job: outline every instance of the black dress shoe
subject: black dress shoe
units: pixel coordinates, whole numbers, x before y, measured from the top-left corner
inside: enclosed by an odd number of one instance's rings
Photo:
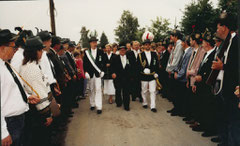
[[[91,107],[90,109],[91,111],[95,110],[95,107]]]
[[[197,126],[191,129],[194,131],[199,132],[203,132],[205,130],[201,127],[203,126],[198,125],[200,126]]]
[[[154,108],[150,110],[153,112],[156,113],[158,111]]]
[[[68,117],[73,117],[73,115],[71,114],[69,114]]]
[[[188,117],[186,117],[182,119],[184,120],[182,121],[190,121],[192,119]]]
[[[121,107],[123,105],[117,105],[117,107]]]
[[[97,110],[97,114],[102,114],[102,110]]]
[[[146,105],[144,105],[143,108],[147,109],[149,107]]]
[[[136,101],[136,98],[132,98],[132,101]]]
[[[216,133],[214,132],[204,132],[203,134],[202,132],[202,137],[211,137],[216,135]]]
[[[130,111],[130,108],[123,108],[127,111]]]
[[[172,111],[171,116],[177,116],[180,115],[176,112],[173,112]]]
[[[174,108],[172,109],[167,111],[167,113],[172,113],[176,111]]]
[[[210,140],[215,143],[220,143],[221,142],[221,138],[219,137],[215,137]]]

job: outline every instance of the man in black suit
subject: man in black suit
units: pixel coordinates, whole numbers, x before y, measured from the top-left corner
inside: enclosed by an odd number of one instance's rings
[[[103,69],[105,65],[104,58],[104,53],[102,50],[98,49],[97,48],[97,43],[98,39],[95,37],[91,37],[89,41],[91,48],[85,51],[85,55],[83,60],[83,64],[86,78],[89,79],[90,95],[90,100],[91,110],[94,110],[96,105],[97,110],[97,114],[101,114],[102,112],[102,91],[101,86],[102,88],[102,83],[101,78],[103,78],[104,74]]]
[[[198,122],[200,123],[201,127],[203,127],[204,132],[202,135],[203,137],[214,136],[216,133],[216,123],[214,123],[216,118],[216,111],[215,100],[214,96],[211,91],[211,87],[205,83],[211,71],[211,66],[214,59],[215,53],[216,52],[214,47],[215,43],[212,37],[211,33],[206,31],[204,35],[203,40],[202,46],[205,50],[206,52],[202,61],[199,68],[197,76],[195,77],[196,83],[195,81],[195,86],[191,87],[193,88],[192,90],[196,93],[196,97],[198,101],[199,105],[199,109],[197,110],[198,112],[196,113]]]
[[[137,41],[133,41],[132,44],[132,50],[131,50],[127,52],[127,56],[129,56],[129,60],[131,65],[132,65],[132,75],[130,79],[130,83],[131,85],[130,89],[130,93],[132,96],[132,101],[135,101],[138,96],[140,102],[144,101],[142,100],[141,91],[141,81],[139,75],[139,73],[137,71],[137,61],[138,55],[140,52],[140,43]]]
[[[156,86],[157,86],[156,82],[156,78],[158,78],[159,65],[158,61],[158,57],[156,53],[157,52],[152,52],[150,51],[151,47],[151,41],[147,39],[143,43],[145,51],[139,54],[137,64],[138,68],[138,72],[140,73],[141,84],[142,90],[141,95],[142,93],[143,103],[143,108],[148,108],[147,97],[146,97],[147,95],[148,89],[150,93],[151,105],[150,107],[152,112],[157,112],[156,107],[155,101],[156,99]]]
[[[162,96],[166,98],[167,97],[168,79],[168,71],[167,73],[166,68],[169,58],[170,54],[168,50],[167,51],[169,44],[170,39],[169,41],[169,39],[165,39],[162,43],[161,49],[161,53],[159,63],[159,79],[163,87],[162,92]]]
[[[129,58],[126,54],[126,52],[127,48],[124,46],[120,46],[119,51],[120,55],[116,56],[113,58],[112,67],[112,73],[113,71],[112,77],[114,80],[114,84],[116,91],[116,101],[117,107],[121,107],[123,102],[124,108],[127,112],[128,111],[130,110],[129,106],[130,102],[129,90],[130,84],[128,83],[130,79],[132,72],[131,67],[132,67],[130,63]]]
[[[223,137],[222,141],[224,145],[240,145],[240,139],[239,135],[240,131],[240,110],[238,107],[239,101],[240,100],[236,98],[234,94],[235,88],[239,83],[238,69],[239,65],[238,50],[239,52],[238,43],[238,35],[235,31],[237,30],[237,23],[235,23],[237,19],[236,17],[229,13],[223,12],[220,16],[217,26],[217,36],[225,41],[227,41],[227,39],[230,34],[229,41],[227,48],[224,48],[224,54],[222,58],[218,58],[218,56],[216,61],[213,61],[212,68],[214,70],[218,70],[220,71],[217,78],[218,79],[222,81],[222,90],[220,90],[222,94],[222,98],[224,99],[225,111],[226,114],[222,116],[226,117],[226,124],[223,125],[222,129],[226,129],[223,135],[227,135],[227,137]]]

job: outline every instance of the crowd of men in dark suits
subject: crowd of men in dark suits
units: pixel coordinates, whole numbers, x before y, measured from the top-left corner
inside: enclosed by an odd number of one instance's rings
[[[91,48],[84,50],[83,65],[83,70],[79,70],[77,66],[73,55],[76,50],[76,46],[74,42],[66,38],[51,35],[48,31],[44,31],[38,32],[37,36],[41,39],[46,48],[45,49],[48,60],[50,73],[46,73],[49,79],[52,75],[53,80],[50,84],[51,91],[61,111],[61,116],[51,116],[51,122],[47,121],[39,123],[43,125],[47,122],[48,134],[39,132],[37,137],[43,136],[42,141],[33,142],[31,135],[24,136],[24,145],[54,145],[49,138],[54,139],[59,131],[67,124],[68,118],[73,116],[72,109],[78,107],[78,101],[84,93],[80,93],[80,87],[83,88],[83,84],[78,77],[79,72],[83,72],[88,84],[90,104],[90,110],[97,110],[97,114],[102,114],[102,103],[103,99],[102,90],[103,84],[102,80],[111,80],[114,82],[103,82],[109,84],[115,93],[115,101],[117,107],[123,107],[125,111],[130,111],[130,96],[133,102],[138,99],[142,104],[143,108],[148,109],[148,97],[150,97],[150,110],[155,113],[157,112],[156,103],[156,94],[159,93],[173,103],[174,108],[168,111],[173,116],[181,116],[186,123],[189,124],[193,131],[203,131],[202,137],[216,136],[211,141],[221,143],[218,145],[229,146],[240,145],[240,112],[238,64],[238,35],[234,19],[232,15],[223,13],[220,17],[217,23],[217,32],[214,34],[207,29],[203,32],[194,31],[191,35],[185,35],[176,29],[169,33],[169,37],[157,43],[153,43],[149,36],[143,39],[142,45],[137,41],[125,44],[106,45],[110,51],[104,50],[105,46],[101,49],[97,48],[97,37],[91,37],[89,41]],[[0,35],[2,42],[0,40],[1,56],[3,62],[11,62],[12,57],[4,58],[6,48],[13,42],[17,45],[11,46],[15,52],[25,49],[25,42],[33,34],[26,30],[22,30],[18,28],[19,32],[17,39],[7,30],[0,30]],[[19,139],[23,140],[22,136],[23,131],[31,131],[31,125],[34,128],[33,112],[26,111],[23,115],[26,120],[24,125],[30,129],[19,129],[22,131],[17,131],[17,136],[13,136],[15,131],[11,129],[7,129],[10,134],[6,137],[2,137],[2,145],[19,145]],[[15,120],[18,115],[10,116],[4,114],[3,120],[6,118]],[[38,104],[39,100],[29,101],[31,105]],[[19,85],[16,81],[11,83],[20,89]],[[113,103],[111,95],[108,103]],[[7,126],[11,124],[7,120]]]

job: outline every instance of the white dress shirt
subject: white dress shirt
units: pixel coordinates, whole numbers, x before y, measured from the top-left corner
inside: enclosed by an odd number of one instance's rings
[[[122,65],[124,69],[125,69],[127,61],[126,55],[122,56],[121,54],[120,56]]]
[[[18,50],[14,55],[11,61],[11,64],[18,73],[20,70],[20,66],[21,68],[24,57],[23,55],[24,49],[20,48]]]
[[[1,58],[0,60],[0,78],[1,88],[0,92],[1,102],[1,137],[2,139],[6,138],[9,134],[7,129],[7,125],[5,119],[5,117],[9,117],[21,115],[22,114],[29,110],[29,108],[28,104],[24,101],[18,86],[15,82],[13,77],[5,65],[5,63]],[[22,83],[22,81],[20,77],[15,73],[21,83]],[[28,93],[27,96],[28,98]]]
[[[94,59],[96,60],[97,52],[97,48],[95,49],[91,49],[91,53]]]
[[[49,82],[49,84],[51,84],[56,83],[56,79],[54,77],[51,66],[51,64],[53,68],[54,67],[53,64],[52,64],[47,56],[47,52],[45,51],[43,51],[42,56],[42,57],[39,63],[42,69],[42,71],[45,76]]]
[[[42,71],[39,67],[39,64],[36,63],[36,61],[32,61],[34,62],[29,62],[26,64],[22,66],[21,66],[20,70],[20,74],[33,88],[39,95],[40,97],[40,99],[44,99],[48,97],[48,93],[50,92],[50,87],[47,79],[44,75]],[[36,108],[39,110],[41,110],[48,106],[51,103],[47,100],[42,103],[36,105]],[[31,95],[36,95],[28,85],[24,83],[24,87],[27,92]]]
[[[133,49],[132,49],[136,58],[138,57],[138,54],[139,52]]]
[[[112,55],[112,51],[109,55],[107,52],[107,54],[109,61]]]
[[[149,66],[151,62],[151,51],[145,51],[145,53]]]

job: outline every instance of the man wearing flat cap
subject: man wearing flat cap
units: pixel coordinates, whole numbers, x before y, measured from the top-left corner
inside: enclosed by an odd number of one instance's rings
[[[38,97],[34,95],[30,96],[25,92],[23,87],[21,78],[8,61],[13,57],[15,46],[14,42],[16,38],[9,30],[5,29],[0,31],[0,66],[1,94],[1,145],[8,146],[12,145],[13,146],[19,146],[22,144],[22,140],[24,124],[25,114],[29,109],[28,103],[35,104],[40,101]]]
[[[101,92],[102,83],[101,78],[105,76],[104,75],[103,69],[105,65],[104,58],[104,52],[101,50],[97,48],[97,43],[98,39],[95,37],[91,37],[89,41],[90,45],[91,48],[85,51],[85,55],[83,60],[84,64],[84,69],[86,78],[89,79],[90,95],[90,102],[91,108],[89,109],[94,110],[96,106],[97,109],[97,114],[101,114],[102,112],[102,90]]]
[[[151,105],[150,107],[152,112],[157,112],[155,101],[156,99],[156,89],[157,85],[156,82],[156,78],[158,78],[159,65],[158,61],[158,57],[156,53],[157,52],[152,52],[150,51],[151,47],[151,41],[147,39],[143,42],[144,48],[144,52],[143,52],[139,54],[137,63],[138,67],[138,72],[140,73],[141,85],[142,90],[141,92],[143,100],[143,108],[147,109],[148,108],[147,97],[147,92],[149,91],[150,93]]]

